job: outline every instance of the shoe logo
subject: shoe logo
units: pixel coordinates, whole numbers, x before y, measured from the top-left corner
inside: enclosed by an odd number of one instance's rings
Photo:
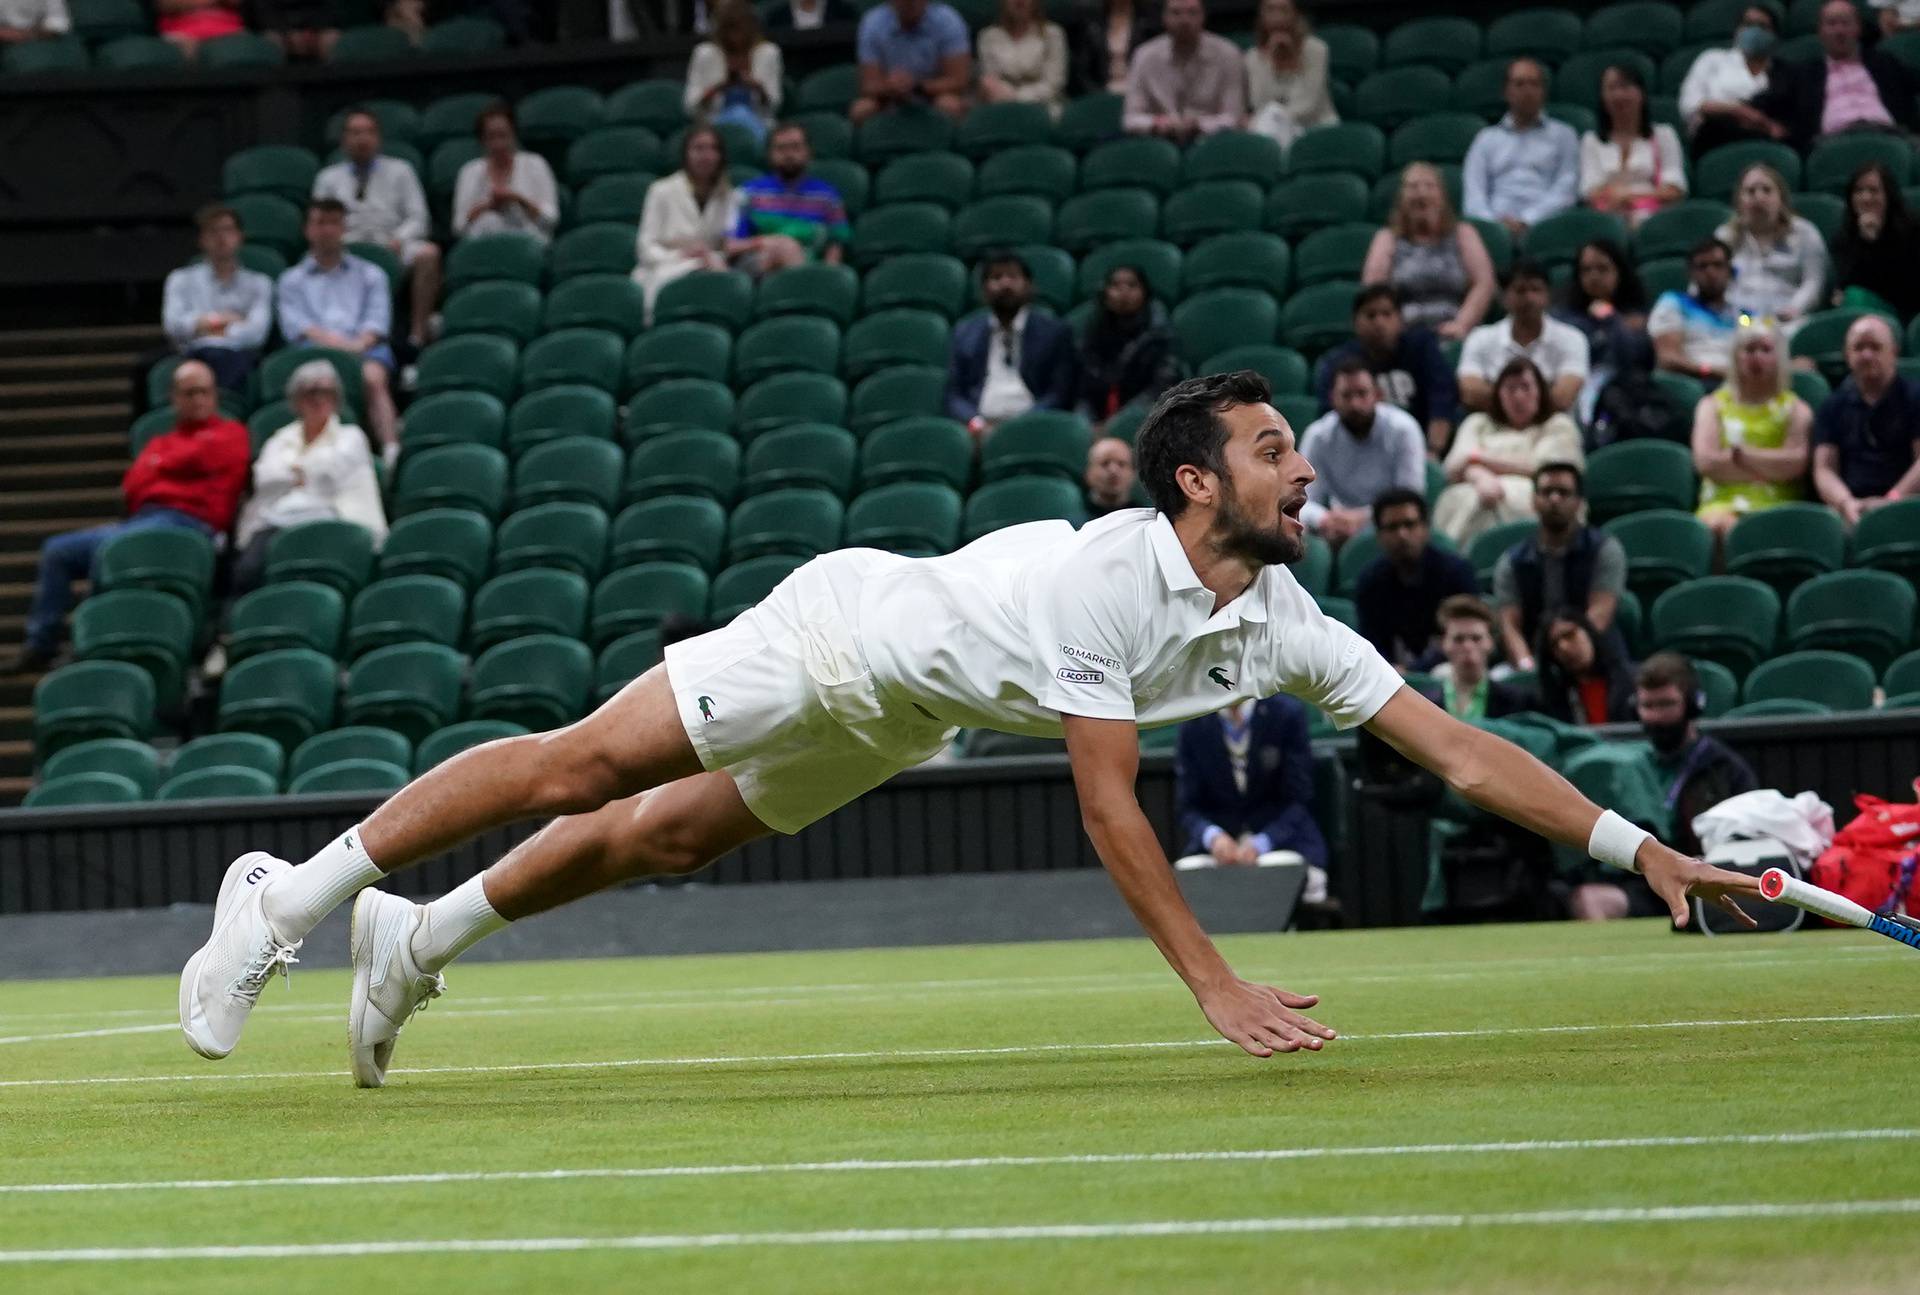
[[[703,721],[710,721],[714,718],[712,709],[713,703],[711,697],[702,695],[697,700]]]
[[[256,884],[267,876],[269,871],[264,866],[256,865],[245,874],[244,881],[249,884]]]
[[[1235,687],[1235,682],[1226,676],[1223,666],[1215,666],[1208,670],[1207,677],[1216,684],[1229,691]]]

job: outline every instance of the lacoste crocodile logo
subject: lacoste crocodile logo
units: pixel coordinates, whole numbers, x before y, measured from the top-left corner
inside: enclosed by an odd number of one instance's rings
[[[1209,679],[1226,690],[1231,691],[1235,686],[1235,682],[1226,676],[1224,667],[1216,666],[1209,669],[1207,673]]]
[[[696,700],[700,709],[703,721],[709,721],[713,720],[712,697],[702,695]]]

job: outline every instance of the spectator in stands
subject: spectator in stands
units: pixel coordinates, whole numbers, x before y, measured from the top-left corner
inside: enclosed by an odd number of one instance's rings
[[[1428,455],[1436,458],[1444,454],[1452,436],[1458,394],[1454,375],[1433,333],[1424,328],[1405,328],[1395,289],[1383,282],[1361,288],[1354,297],[1353,316],[1355,338],[1322,356],[1316,370],[1316,390],[1322,404],[1330,404],[1334,369],[1349,356],[1361,359],[1373,374],[1383,400],[1408,412],[1426,430]]]
[[[1091,520],[1119,510],[1138,506],[1133,496],[1136,474],[1132,447],[1119,437],[1100,437],[1090,447],[1084,481],[1085,515]]]
[[[1118,265],[1109,270],[1086,327],[1079,360],[1082,409],[1098,428],[1123,408],[1136,402],[1152,402],[1181,375],[1165,308],[1151,297],[1143,273],[1133,265]]]
[[[240,33],[246,30],[243,14],[244,0],[156,0],[158,34],[179,47],[186,57],[194,58],[200,44],[208,40]]]
[[[1814,426],[1814,483],[1821,499],[1853,527],[1865,512],[1920,492],[1920,386],[1897,373],[1897,342],[1890,323],[1879,315],[1867,315],[1855,321],[1846,335],[1845,350],[1849,376],[1822,404]]]
[[[1324,40],[1311,34],[1310,27],[1293,0],[1263,0],[1259,8],[1252,44],[1244,54],[1248,91],[1249,129],[1273,137],[1284,149],[1307,130],[1340,121],[1329,91],[1330,53]]]
[[[1860,16],[1852,0],[1830,0],[1820,8],[1818,35],[1824,57],[1781,63],[1773,69],[1768,89],[1760,95],[1756,105],[1786,128],[1788,142],[1804,152],[1818,139],[1853,130],[1911,131],[1920,123],[1915,107],[1915,77],[1901,61],[1881,49],[1862,49]]]
[[[1576,408],[1585,420],[1600,390],[1618,374],[1650,372],[1655,357],[1646,330],[1648,306],[1638,274],[1626,252],[1609,238],[1589,241],[1578,251],[1565,309],[1555,311],[1556,317],[1583,333],[1589,345],[1589,377]]]
[[[995,250],[982,259],[981,270],[986,311],[963,320],[952,329],[945,405],[949,416],[964,423],[977,439],[1001,422],[1033,410],[1072,410],[1079,389],[1072,328],[1048,313],[1031,309],[1033,290],[1030,268],[1018,253]]]
[[[1590,352],[1586,335],[1579,329],[1549,316],[1547,309],[1549,297],[1548,276],[1543,265],[1525,257],[1513,262],[1507,274],[1504,295],[1506,318],[1497,323],[1481,325],[1469,334],[1461,353],[1457,374],[1461,404],[1469,410],[1486,411],[1492,406],[1495,378],[1516,358],[1529,359],[1548,384],[1546,404],[1540,415],[1572,408],[1590,373]]]
[[[1689,287],[1685,293],[1666,291],[1657,300],[1647,322],[1660,369],[1693,376],[1710,385],[1722,380],[1727,372],[1732,339],[1739,326],[1740,312],[1727,298],[1732,279],[1732,251],[1721,239],[1712,236],[1694,245],[1688,256]]]
[[[1501,718],[1535,708],[1535,702],[1530,690],[1490,679],[1488,669],[1494,645],[1495,614],[1476,594],[1469,592],[1448,597],[1438,608],[1435,617],[1441,633],[1441,649],[1447,668],[1437,683],[1435,702],[1457,718],[1470,721]]]
[[[1758,162],[1743,170],[1733,199],[1734,215],[1715,235],[1732,249],[1734,278],[1728,294],[1733,305],[1743,313],[1788,324],[1803,318],[1824,300],[1828,253],[1818,228],[1791,208],[1785,179],[1772,167]]]
[[[712,11],[712,36],[695,47],[688,62],[684,103],[689,118],[698,123],[735,123],[763,143],[779,112],[783,91],[783,60],[779,46],[763,38],[759,16],[749,0],[721,0]]]
[[[544,243],[552,238],[559,216],[557,184],[550,166],[539,153],[519,148],[514,112],[505,102],[497,102],[480,111],[474,127],[484,154],[463,164],[457,176],[452,205],[452,231],[459,237],[514,233],[528,235]]]
[[[1068,65],[1067,43],[1063,28],[1047,19],[1040,0],[1002,0],[996,23],[982,30],[978,38],[979,94],[984,103],[1024,102],[1041,104],[1057,118],[1064,102]]]
[[[1701,156],[1724,144],[1753,139],[1785,139],[1786,129],[1752,102],[1768,88],[1778,29],[1778,15],[1766,4],[1749,4],[1738,19],[1730,47],[1705,49],[1692,64],[1679,92],[1679,109],[1686,124],[1695,156]]]
[[[857,54],[860,71],[860,93],[849,109],[849,117],[856,125],[885,110],[911,106],[930,107],[958,120],[967,113],[973,74],[969,35],[965,20],[950,6],[938,0],[887,0],[866,12],[858,27]]]
[[[1534,649],[1539,666],[1538,682],[1539,708],[1544,715],[1565,723],[1587,726],[1635,720],[1632,664],[1619,649],[1618,638],[1601,633],[1579,609],[1564,606],[1545,617]]]
[[[1299,451],[1314,465],[1315,477],[1307,486],[1308,499],[1300,514],[1303,523],[1336,547],[1369,526],[1373,501],[1387,489],[1421,490],[1425,483],[1426,433],[1408,412],[1383,402],[1370,368],[1362,358],[1352,355],[1335,366],[1331,395],[1332,411],[1313,422],[1299,436]]]
[[[1245,118],[1245,74],[1240,52],[1230,41],[1206,30],[1203,0],[1165,0],[1162,12],[1163,33],[1145,42],[1134,52],[1128,71],[1122,126],[1130,133],[1158,135],[1183,144],[1195,138],[1241,127]]]
[[[407,161],[381,154],[381,129],[377,118],[367,110],[352,110],[343,121],[341,144],[344,160],[322,169],[315,178],[312,197],[331,199],[344,205],[347,241],[379,244],[397,256],[408,278],[412,316],[409,340],[416,349],[431,340],[430,323],[438,302],[441,280],[441,251],[429,238],[431,219],[419,177]]]
[[[664,285],[696,270],[723,270],[728,268],[724,250],[737,223],[737,197],[730,180],[724,140],[712,127],[694,127],[684,135],[680,170],[653,182],[647,190],[637,236],[635,279],[643,289],[649,324],[657,295]]]
[[[1314,778],[1306,704],[1283,694],[1269,699],[1240,702],[1218,713],[1182,724],[1175,752],[1175,803],[1187,853],[1177,866],[1243,866],[1284,862],[1305,863],[1309,873],[1303,901],[1316,904],[1325,900],[1328,853],[1325,839],[1312,814]]]
[[[737,221],[726,250],[738,268],[758,277],[815,260],[840,264],[851,232],[840,193],[827,181],[808,174],[813,159],[805,127],[795,123],[782,123],[772,131],[768,153],[769,172],[746,182],[739,189]]]
[[[189,359],[175,368],[170,395],[176,418],[174,428],[148,442],[122,479],[127,520],[54,535],[42,545],[36,590],[27,616],[25,642],[8,667],[9,674],[36,671],[49,666],[59,647],[65,615],[72,604],[72,583],[90,575],[97,553],[110,539],[129,531],[160,527],[186,527],[211,537],[226,531],[233,520],[246,479],[250,445],[245,426],[219,413],[216,378],[206,363]]]
[[[226,206],[204,206],[196,215],[202,259],[168,273],[163,292],[163,326],[171,343],[179,352],[208,364],[221,387],[242,392],[267,340],[272,323],[274,284],[268,276],[240,265],[237,257],[245,238],[237,213]]]
[[[1443,465],[1449,483],[1435,504],[1435,527],[1460,547],[1493,526],[1526,519],[1533,507],[1533,480],[1543,464],[1582,463],[1581,433],[1571,418],[1548,404],[1546,383],[1538,367],[1526,356],[1515,356],[1497,374],[1490,409],[1465,418]]]
[[[391,301],[386,275],[376,265],[345,252],[346,212],[343,204],[330,198],[315,198],[308,205],[305,231],[310,254],[280,277],[277,294],[280,331],[288,345],[325,347],[360,355],[368,418],[389,467],[398,457],[397,417],[390,381],[396,362],[389,340]]]
[[[1835,306],[1880,310],[1905,320],[1920,313],[1920,223],[1912,219],[1896,177],[1884,162],[1872,161],[1861,166],[1849,181],[1847,207],[1842,229],[1833,247]]]
[[[1437,612],[1457,595],[1475,595],[1479,586],[1473,567],[1462,557],[1431,543],[1427,504],[1424,491],[1396,487],[1377,494],[1370,510],[1380,551],[1359,573],[1355,596],[1359,632],[1403,673],[1430,668],[1436,659],[1434,640]]]
[[[764,14],[767,28],[772,31],[807,31],[820,29],[825,26],[857,23],[861,16],[859,9],[846,0],[789,0],[786,4],[772,8]]]
[[[1537,668],[1532,644],[1548,607],[1583,608],[1586,621],[1603,635],[1618,635],[1615,619],[1620,594],[1625,590],[1627,565],[1624,550],[1617,538],[1580,520],[1584,504],[1582,471],[1571,463],[1548,463],[1534,472],[1533,502],[1540,529],[1501,555],[1494,572],[1494,601],[1500,620],[1502,647],[1510,664],[1521,672]],[[1624,656],[1624,639],[1615,648]]]
[[[1732,342],[1728,381],[1716,391],[1701,399],[1695,410],[1691,446],[1695,468],[1702,479],[1698,515],[1720,543],[1740,518],[1778,503],[1801,499],[1808,468],[1812,412],[1791,389],[1787,345],[1778,330],[1761,321],[1740,326]]]
[[[1609,65],[1602,74],[1600,128],[1582,135],[1580,157],[1580,195],[1595,210],[1616,214],[1632,228],[1649,215],[1685,197],[1688,187],[1684,155],[1678,133],[1669,125],[1652,121],[1644,78],[1637,68],[1623,62]]]
[[[267,39],[284,50],[289,60],[322,62],[329,57],[341,34],[333,0],[251,0],[252,25]]]
[[[1106,0],[1085,18],[1075,41],[1074,91],[1080,95],[1102,92],[1125,95],[1131,57],[1144,43],[1159,33],[1159,14],[1150,0]]]
[[[1480,131],[1466,155],[1463,172],[1463,205],[1467,217],[1501,222],[1518,241],[1529,227],[1572,207],[1577,199],[1579,174],[1579,141],[1569,126],[1545,115],[1546,75],[1538,61],[1523,57],[1509,63],[1504,94],[1509,111],[1500,121]]]
[[[1495,269],[1478,229],[1455,214],[1438,169],[1427,163],[1412,163],[1403,170],[1395,206],[1386,226],[1375,234],[1362,269],[1362,281],[1369,285],[1386,284],[1395,289],[1407,327],[1430,329],[1447,340],[1463,340],[1483,320],[1495,294]]]
[[[388,0],[384,7],[383,24],[403,33],[412,45],[419,46],[429,24],[426,0]]]
[[[1920,29],[1920,0],[1867,0],[1870,6],[1878,11],[1878,24],[1882,35],[1890,36],[1903,31]]]
[[[65,0],[0,0],[0,47],[66,35],[72,28]]]
[[[287,383],[286,398],[296,412],[296,420],[279,429],[266,441],[252,467],[253,492],[240,514],[234,537],[238,553],[232,573],[232,592],[237,596],[257,587],[264,578],[269,544],[278,530],[308,521],[341,519],[369,530],[376,547],[383,543],[388,530],[367,438],[359,427],[340,422],[341,389],[338,376],[331,363],[318,358],[299,365]]]

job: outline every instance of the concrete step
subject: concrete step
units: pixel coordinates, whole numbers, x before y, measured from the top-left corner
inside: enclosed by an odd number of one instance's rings
[[[152,352],[149,348],[133,349],[67,354],[0,355],[0,381],[15,375],[32,378],[57,374],[74,377],[106,377],[119,375],[123,381],[128,379],[134,365]]]
[[[0,356],[18,357],[116,353],[158,348],[166,343],[164,333],[157,323],[73,328],[0,331]]]
[[[133,420],[134,412],[129,401],[124,401],[68,406],[50,406],[43,404],[24,408],[0,409],[0,436],[11,442],[23,437],[118,431],[124,433]]]
[[[123,376],[41,376],[37,380],[19,381],[0,381],[0,409],[29,408],[52,406],[82,406],[118,400],[129,395],[128,384]]]
[[[121,516],[124,500],[117,486],[94,487],[65,489],[43,489],[20,493],[8,499],[8,513],[21,518],[84,516],[93,519],[89,525]]]
[[[0,807],[17,807],[35,782],[31,777],[0,778]]]
[[[71,514],[47,517],[15,517],[10,511],[0,515],[0,550],[18,551],[24,548],[36,549],[47,537],[61,532],[78,529],[117,519],[121,511],[117,507],[112,514],[101,516],[78,516]]]
[[[0,459],[0,493],[33,492],[68,489],[118,488],[126,470],[126,461],[107,457],[70,459],[65,461],[12,463]]]
[[[20,581],[18,582],[0,583],[0,614],[24,615],[30,605],[35,586],[32,582]]]
[[[33,771],[33,746],[30,736],[21,738],[0,740],[0,777],[30,777]]]
[[[0,706],[28,708],[25,721],[30,729],[32,693],[40,675],[0,675]],[[0,660],[10,656],[19,645],[17,636],[0,644]],[[0,737],[26,736],[25,732],[10,734],[0,731]]]
[[[4,479],[7,467],[12,464],[48,464],[112,462],[122,473],[128,460],[128,435],[123,426],[115,430],[65,433],[56,435],[18,435],[9,437],[4,461],[0,461],[0,479]]]

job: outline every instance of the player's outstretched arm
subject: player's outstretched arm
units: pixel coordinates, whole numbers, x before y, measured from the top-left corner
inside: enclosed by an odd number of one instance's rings
[[[1084,826],[1097,852],[1136,918],[1192,992],[1207,1018],[1222,1035],[1256,1057],[1320,1047],[1336,1033],[1296,1010],[1315,1006],[1318,998],[1241,980],[1232,971],[1188,908],[1165,854],[1135,795],[1139,751],[1137,727],[1131,722],[1064,715],[1063,725]]]
[[[1491,733],[1459,721],[1410,688],[1402,687],[1367,724],[1368,730],[1444,780],[1470,802],[1559,843],[1586,850],[1602,812],[1570,783],[1524,750]],[[1735,895],[1759,896],[1758,878],[1709,866],[1683,856],[1648,836],[1635,853],[1634,862],[1655,892],[1668,904],[1676,926],[1688,924],[1688,896],[1701,896],[1717,903],[1749,926],[1754,922],[1732,901]]]

